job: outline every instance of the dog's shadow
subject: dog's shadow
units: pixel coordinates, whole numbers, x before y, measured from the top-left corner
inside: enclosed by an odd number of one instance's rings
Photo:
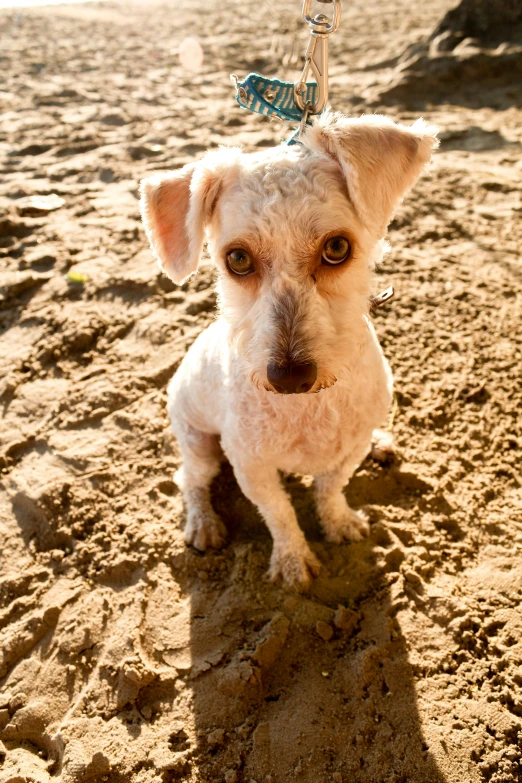
[[[353,507],[365,506],[373,523],[370,537],[354,544],[336,545],[324,542],[309,482],[294,476],[280,477],[289,493],[303,531],[322,564],[322,572],[305,595],[268,582],[266,575],[272,544],[270,535],[256,508],[242,494],[227,462],[212,485],[212,503],[228,528],[230,543],[223,554],[209,554],[220,567],[220,581],[214,581],[208,598],[204,599],[196,582],[193,586],[192,658],[203,671],[192,679],[194,717],[198,736],[209,738],[210,746],[202,740],[191,760],[204,780],[273,781],[299,780],[304,783],[326,780],[368,783],[401,780],[411,783],[446,783],[421,728],[413,674],[408,658],[407,643],[396,617],[396,599],[392,599],[391,586],[399,577],[400,562],[386,556],[397,549],[397,540],[387,530],[385,507],[401,508],[406,515],[432,492],[429,484],[396,464],[382,468],[366,461],[351,483],[346,495]],[[217,728],[223,731],[224,741],[215,742]],[[228,565],[228,577],[223,578],[223,557]]]

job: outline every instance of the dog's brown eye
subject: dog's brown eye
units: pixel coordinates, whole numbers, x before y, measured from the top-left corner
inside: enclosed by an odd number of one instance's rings
[[[344,236],[337,236],[329,239],[324,244],[322,252],[322,263],[329,265],[337,265],[342,263],[351,255],[351,244]]]
[[[227,264],[229,268],[234,274],[242,276],[247,275],[254,271],[254,266],[252,260],[247,252],[242,249],[233,249],[227,253],[226,258]]]

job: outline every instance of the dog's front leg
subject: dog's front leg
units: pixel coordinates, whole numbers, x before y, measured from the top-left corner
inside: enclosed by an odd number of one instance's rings
[[[173,419],[172,424],[176,434],[183,459],[183,464],[174,477],[178,487],[182,490],[186,509],[186,523],[184,536],[186,543],[201,551],[224,546],[226,539],[226,528],[212,508],[210,496],[210,484],[219,471],[221,461],[223,457],[217,436],[200,432],[182,420]]]
[[[344,541],[356,541],[369,534],[369,524],[366,516],[362,511],[357,512],[348,506],[343,490],[360,462],[344,461],[335,471],[315,476],[314,487],[317,509],[325,536],[327,540],[336,543],[340,543]]]
[[[280,578],[288,584],[303,588],[310,584],[311,578],[318,575],[320,568],[319,562],[311,550],[297,521],[296,515],[286,491],[282,487],[277,469],[272,467],[268,468],[263,464],[236,464],[234,466],[236,478],[245,496],[257,506],[269,529],[273,539],[273,550],[271,558],[270,575],[272,580]]]

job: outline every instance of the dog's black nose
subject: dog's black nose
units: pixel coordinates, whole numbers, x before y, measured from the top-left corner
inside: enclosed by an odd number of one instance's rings
[[[308,392],[315,383],[317,376],[317,365],[313,362],[295,364],[291,364],[280,366],[273,362],[270,362],[267,367],[267,378],[269,382],[278,393],[288,394]]]

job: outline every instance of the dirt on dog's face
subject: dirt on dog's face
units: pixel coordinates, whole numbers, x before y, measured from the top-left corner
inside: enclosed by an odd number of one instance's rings
[[[243,156],[235,178],[224,187],[218,199],[209,232],[211,254],[220,271],[218,285],[220,308],[231,327],[231,334],[251,380],[257,386],[279,393],[314,393],[330,386],[349,373],[350,361],[364,336],[370,286],[370,272],[374,262],[376,243],[360,223],[350,202],[343,177],[335,162],[318,156],[299,145],[295,148],[281,148],[267,154]]]

